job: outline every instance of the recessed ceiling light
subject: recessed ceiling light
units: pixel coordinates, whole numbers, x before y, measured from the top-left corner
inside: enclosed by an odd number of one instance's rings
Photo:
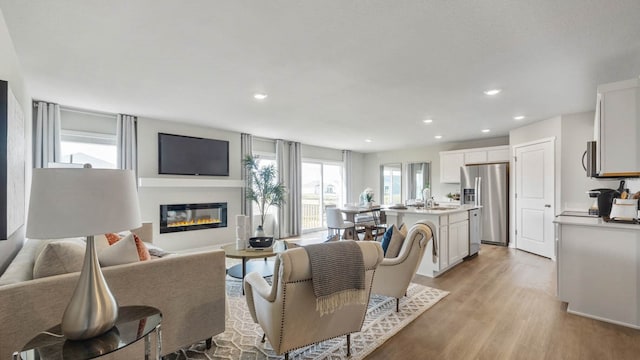
[[[433,137],[436,139],[441,139],[442,137],[442,135],[437,135]]]
[[[490,129],[482,129],[481,131],[484,133],[486,133],[490,132]]]
[[[426,124],[429,124],[433,122],[433,120],[431,119],[426,119],[422,121]]]
[[[370,143],[374,141],[371,139],[365,139],[364,141],[368,143]]]
[[[516,120],[522,120],[526,117],[522,115],[517,115],[519,116],[514,116],[513,119]]]
[[[256,93],[252,96],[257,100],[263,100],[267,98],[267,94],[263,93]]]
[[[493,96],[498,94],[503,90],[499,89],[489,89],[491,90],[486,90],[485,89],[484,94],[491,96]]]

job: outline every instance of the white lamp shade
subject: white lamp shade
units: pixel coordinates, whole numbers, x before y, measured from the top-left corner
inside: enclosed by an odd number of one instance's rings
[[[130,170],[97,169],[87,168],[78,169],[64,168],[33,169],[32,183],[26,231],[26,237],[36,239],[51,239],[95,235],[138,228],[142,225],[134,173]]]

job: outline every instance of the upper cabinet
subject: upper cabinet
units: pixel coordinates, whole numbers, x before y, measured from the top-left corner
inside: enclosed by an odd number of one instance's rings
[[[599,176],[606,177],[640,176],[640,149],[638,143],[640,139],[640,100],[639,79],[635,79],[607,84],[598,86],[594,131],[594,136],[597,143],[596,156],[596,171]]]
[[[465,159],[464,152],[460,151],[452,151],[448,152],[440,152],[440,183],[460,183],[460,167],[464,165]]]
[[[460,183],[460,167],[466,165],[475,164],[492,163],[509,162],[510,158],[510,153],[508,144],[503,146],[499,146],[483,148],[479,148],[451,151],[440,152],[440,183]]]

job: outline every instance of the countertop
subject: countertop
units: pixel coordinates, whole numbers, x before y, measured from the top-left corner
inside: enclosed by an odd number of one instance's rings
[[[601,217],[589,217],[567,216],[560,215],[555,217],[554,223],[562,225],[571,225],[590,226],[594,227],[623,229],[632,230],[636,230],[640,231],[640,224],[631,224],[611,222],[607,222],[603,221]]]
[[[469,205],[451,206],[447,206],[440,205],[436,206],[437,210],[435,209],[427,209],[423,208],[409,207],[406,209],[394,209],[388,208],[384,209],[385,213],[392,215],[401,214],[413,214],[436,215],[443,215],[461,212],[481,208],[482,206]]]

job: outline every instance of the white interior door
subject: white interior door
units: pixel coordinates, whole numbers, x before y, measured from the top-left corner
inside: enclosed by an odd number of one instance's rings
[[[554,158],[554,139],[514,147],[515,159],[515,193],[516,209],[515,213],[516,231],[516,248],[549,258],[555,259],[554,234],[553,220],[554,216],[555,171]]]

